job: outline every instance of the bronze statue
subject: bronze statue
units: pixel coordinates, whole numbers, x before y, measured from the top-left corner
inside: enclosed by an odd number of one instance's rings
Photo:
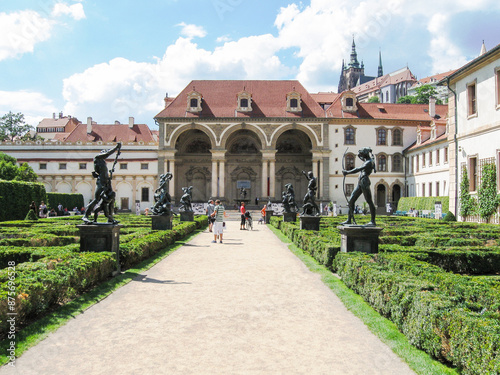
[[[240,197],[243,199],[245,199],[247,195],[247,192],[245,188],[243,186],[240,190]]]
[[[298,211],[298,207],[295,201],[295,195],[293,187],[294,186],[290,183],[289,183],[285,185],[285,191],[282,192],[282,201],[284,209],[284,212],[289,213],[296,212]]]
[[[192,208],[191,204],[192,198],[192,192],[193,186],[188,186],[190,187],[183,187],[182,189],[184,193],[181,197],[180,200],[181,205],[179,209],[179,211],[184,212],[192,212]]]
[[[167,173],[160,175],[159,187],[156,190],[154,196],[155,204],[151,208],[151,212],[155,215],[171,215],[171,197],[168,191],[169,186],[169,182],[173,177],[172,173],[168,172]]]
[[[310,215],[308,216],[316,215],[316,216],[320,215],[320,211],[315,201],[315,196],[317,188],[317,180],[314,176],[312,171],[307,172],[303,171],[302,172],[308,180],[308,190],[303,200],[303,210],[302,215]]]
[[[370,187],[370,181],[369,177],[372,172],[376,173],[375,162],[371,148],[367,147],[359,149],[358,156],[363,162],[362,166],[348,171],[344,169],[342,170],[344,177],[349,174],[360,172],[358,184],[347,201],[349,209],[348,214],[348,219],[341,224],[348,225],[354,223],[355,225],[354,213],[355,203],[362,193],[370,209],[371,221],[365,226],[374,226],[376,225],[375,221],[376,213],[375,207],[373,202]]]
[[[107,150],[102,150],[99,154],[94,157],[94,170],[91,175],[96,179],[96,188],[94,198],[87,206],[83,218],[82,218],[85,223],[97,223],[97,218],[100,211],[103,211],[108,220],[108,224],[117,224],[118,222],[113,217],[115,198],[116,195],[112,188],[111,181],[118,158],[121,152],[121,144],[119,141],[114,148]],[[114,163],[111,170],[108,171],[105,159],[117,152]],[[92,212],[94,210],[94,216],[93,221],[89,221],[89,216]]]

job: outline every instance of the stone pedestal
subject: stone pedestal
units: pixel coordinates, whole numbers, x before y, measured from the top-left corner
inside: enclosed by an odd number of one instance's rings
[[[183,211],[185,212],[180,212],[180,220],[181,222],[186,221],[194,221],[194,212],[192,211]]]
[[[341,225],[337,227],[341,234],[341,252],[351,252],[356,251],[368,253],[378,253],[378,248],[379,236],[383,228],[366,226],[352,225]]]
[[[113,252],[115,256],[117,268],[113,275],[121,272],[119,253],[119,240],[120,230],[124,225],[102,224],[92,224],[76,225],[80,233],[80,250],[85,251],[100,252],[104,251]]]
[[[296,221],[297,213],[293,212],[284,212],[283,215],[283,221],[286,222],[294,222]]]
[[[152,218],[152,230],[171,230],[172,228],[172,215],[153,215]]]
[[[265,219],[266,224],[270,224],[270,218],[273,216],[274,212],[273,210],[267,210],[266,208],[266,212]]]
[[[319,231],[320,225],[320,219],[322,219],[318,216],[300,216],[300,229],[306,230],[310,230]]]

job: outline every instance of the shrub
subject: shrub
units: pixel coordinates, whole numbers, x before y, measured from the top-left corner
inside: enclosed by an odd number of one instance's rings
[[[449,222],[456,222],[456,218],[454,214],[450,211],[448,211],[443,219],[444,221]]]
[[[25,218],[25,220],[38,220],[38,218],[36,214],[33,209],[30,209]]]

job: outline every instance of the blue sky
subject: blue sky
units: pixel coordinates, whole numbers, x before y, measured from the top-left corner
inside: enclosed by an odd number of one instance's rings
[[[342,59],[349,59],[353,34],[356,41],[359,60],[364,60],[366,75],[376,75],[379,49],[382,53],[384,72],[389,73],[407,65],[416,76],[420,78],[458,68],[478,55],[483,39],[488,50],[500,43],[500,3],[496,0],[419,0],[372,0],[368,1],[326,0],[289,1],[271,0],[180,0],[113,1],[81,0],[0,0],[0,115],[11,111],[24,113],[28,124],[35,125],[43,118],[61,111],[85,121],[89,115],[99,123],[128,122],[129,115],[155,129],[153,117],[162,109],[165,92],[174,97],[193,79],[297,79],[311,92],[336,91]]]

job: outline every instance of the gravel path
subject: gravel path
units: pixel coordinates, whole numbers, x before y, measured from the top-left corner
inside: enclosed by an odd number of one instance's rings
[[[5,366],[0,369],[0,374],[44,375],[99,374],[328,374],[414,374],[411,370],[357,318],[349,312],[335,295],[320,281],[319,276],[310,272],[265,225],[254,225],[254,231],[240,231],[238,221],[228,221],[223,244],[211,242],[213,235],[206,231],[131,282],[69,322],[18,359],[15,368]]]

